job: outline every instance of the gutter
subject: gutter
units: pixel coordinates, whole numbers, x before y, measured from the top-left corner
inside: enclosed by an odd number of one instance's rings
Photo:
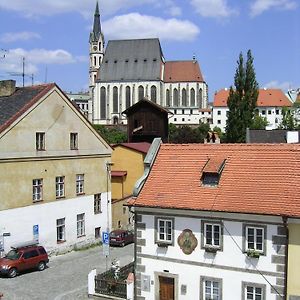
[[[289,236],[289,230],[287,224],[287,216],[282,216],[283,224],[286,230],[286,237],[285,254],[285,267],[284,286],[284,299],[287,300],[288,298],[288,291],[287,287],[288,281],[288,254]]]

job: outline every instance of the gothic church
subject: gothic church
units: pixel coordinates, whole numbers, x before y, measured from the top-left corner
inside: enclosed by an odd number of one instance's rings
[[[155,38],[145,39],[110,40],[105,48],[104,35],[101,28],[99,9],[97,2],[94,17],[93,31],[89,34],[90,56],[89,81],[92,105],[89,105],[89,118],[92,123],[105,125],[114,124],[126,124],[126,117],[121,113],[144,97],[168,109],[173,115],[169,122],[176,124],[199,124],[201,120],[200,111],[207,109],[208,95],[208,87],[203,78],[198,61],[194,58],[188,61],[165,61],[159,39]]]

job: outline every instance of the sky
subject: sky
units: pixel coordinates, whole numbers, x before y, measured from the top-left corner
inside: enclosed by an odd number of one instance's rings
[[[284,91],[300,88],[300,0],[295,0],[99,0],[102,30],[106,41],[116,39],[148,38],[159,37],[165,60],[190,60],[195,56],[198,61],[209,90],[209,101],[212,102],[214,93],[223,88],[232,86],[240,52],[246,57],[247,49],[252,51],[257,80],[261,88],[279,88]],[[31,85],[33,80],[35,84],[47,82],[56,82],[62,90],[73,93],[88,90],[89,48],[89,34],[92,29],[96,0],[0,0],[0,80],[15,79],[18,85],[22,86],[22,61],[25,57],[25,85]]]

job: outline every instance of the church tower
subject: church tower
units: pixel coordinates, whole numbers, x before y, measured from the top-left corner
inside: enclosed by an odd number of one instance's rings
[[[89,83],[90,89],[94,87],[97,76],[97,73],[101,65],[104,54],[104,36],[101,30],[101,27],[99,9],[98,3],[97,1],[94,17],[93,31],[90,34],[89,42],[90,46],[89,53],[90,58],[89,79]]]

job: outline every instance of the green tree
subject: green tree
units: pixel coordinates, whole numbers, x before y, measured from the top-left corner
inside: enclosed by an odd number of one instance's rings
[[[259,114],[255,114],[255,116],[254,116],[252,124],[250,128],[253,129],[257,130],[260,129],[265,129],[268,124],[267,118],[265,117],[260,116]]]
[[[283,107],[282,110],[282,118],[281,122],[278,127],[279,129],[294,130],[299,129],[299,126],[298,121],[295,117],[295,113],[294,115],[295,110],[285,107]]]
[[[112,144],[127,142],[127,133],[121,130],[120,128],[116,127],[107,127],[103,125],[98,125],[94,124],[93,126],[97,131],[107,142],[107,143]]]
[[[248,49],[246,65],[244,62],[243,54],[240,53],[237,63],[238,64],[234,79],[234,89],[231,85],[227,104],[229,109],[226,127],[226,141],[232,143],[244,143],[246,138],[246,129],[251,127],[253,122],[255,109],[258,96],[258,84],[256,80],[256,76],[253,64],[253,58],[250,50]]]

